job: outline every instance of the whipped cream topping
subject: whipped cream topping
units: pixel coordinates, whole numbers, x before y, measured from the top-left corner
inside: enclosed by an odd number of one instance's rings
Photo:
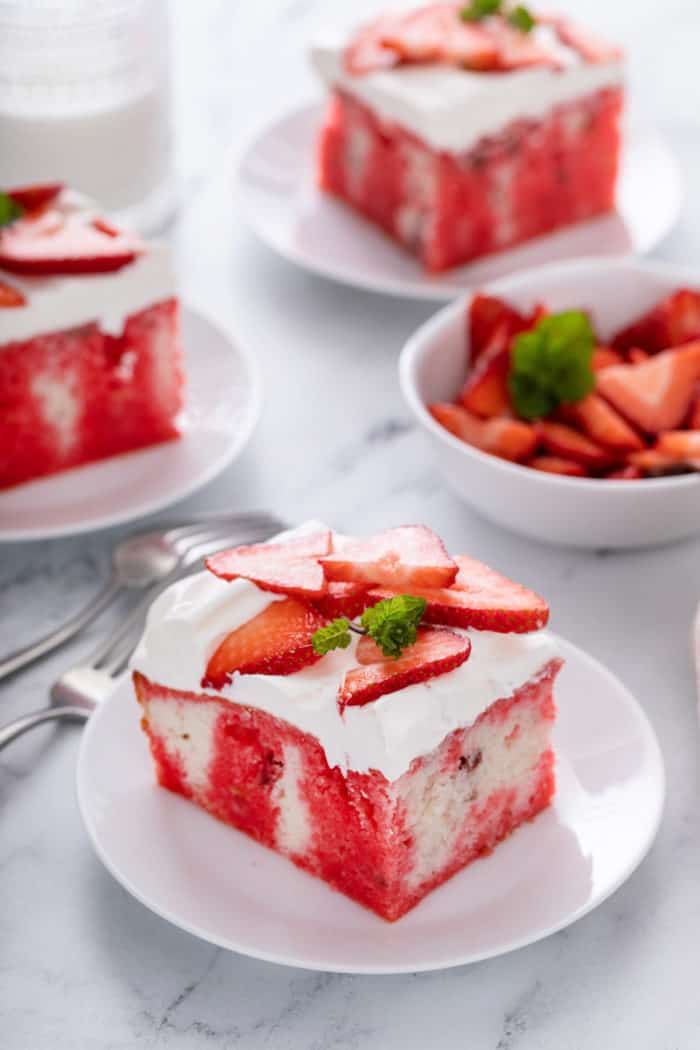
[[[560,70],[538,67],[495,73],[482,73],[433,65],[403,66],[358,76],[347,73],[343,64],[343,56],[348,37],[340,39],[334,34],[318,41],[311,49],[311,64],[328,89],[339,88],[369,107],[385,121],[398,124],[439,152],[462,153],[474,146],[482,137],[494,135],[517,119],[542,119],[553,107],[623,83],[623,67],[620,61],[588,63],[578,53],[555,40],[551,26],[538,26],[533,32],[547,39],[548,50],[556,54],[564,67]]]
[[[0,349],[4,343],[29,339],[35,336],[67,329],[89,323],[98,323],[102,330],[114,335],[121,334],[126,318],[130,315],[175,295],[175,281],[170,265],[168,248],[163,244],[150,243],[144,252],[119,270],[113,272],[80,275],[24,276],[0,270],[0,280],[19,290],[27,300],[24,306],[0,309]],[[71,191],[65,191],[61,196],[61,209],[96,217],[100,214],[89,200]]]
[[[227,634],[263,611],[272,602],[284,598],[261,590],[246,580],[227,582],[206,571],[177,582],[161,594],[152,605],[141,641],[132,658],[131,666],[154,682],[176,690],[205,693],[263,710],[290,723],[319,739],[329,765],[364,772],[374,768],[392,782],[406,771],[414,759],[431,751],[453,730],[471,725],[495,700],[511,695],[556,655],[556,646],[549,632],[540,631],[525,635],[472,631],[458,632],[468,635],[473,646],[469,659],[455,670],[382,697],[364,706],[347,708],[341,716],[336,701],[338,688],[347,670],[356,665],[356,641],[346,650],[336,650],[311,666],[288,676],[235,674],[230,684],[220,690],[202,689],[201,682],[209,657]]]

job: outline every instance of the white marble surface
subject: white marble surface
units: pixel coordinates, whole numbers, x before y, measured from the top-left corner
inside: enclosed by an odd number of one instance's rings
[[[697,727],[687,633],[700,591],[700,541],[637,554],[553,550],[521,540],[484,523],[446,492],[432,472],[397,389],[395,369],[398,347],[431,308],[354,292],[296,272],[253,242],[230,209],[223,164],[229,145],[240,141],[262,118],[313,89],[302,58],[303,43],[323,17],[348,10],[339,0],[175,1],[178,115],[186,201],[172,232],[184,296],[234,328],[258,356],[267,383],[266,407],[258,431],[242,459],[181,509],[268,506],[294,520],[313,514],[362,532],[399,521],[427,520],[454,548],[469,550],[549,595],[556,629],[607,663],[641,699],[658,733],[668,767],[668,807],[657,843],[643,866],[611,900],[575,926],[535,946],[483,964],[432,975],[374,978],[319,975],[268,965],[213,949],[155,918],[116,885],[93,854],[80,825],[72,787],[79,729],[41,730],[4,753],[0,762],[0,1047],[4,1050],[121,1050],[132,1048],[283,1050],[600,1050],[694,1050],[700,1043],[700,1007],[696,975],[700,925],[700,846],[697,810]],[[638,103],[654,113],[681,156],[691,193],[678,228],[657,251],[660,257],[691,263],[700,249],[700,205],[691,195],[700,176],[698,53],[700,11],[687,0],[588,0],[589,19],[627,42],[634,55],[632,83]],[[64,617],[93,591],[102,573],[115,531],[77,539],[0,548],[0,649],[11,648]],[[1,719],[44,704],[47,683],[90,643],[87,637],[0,690]]]

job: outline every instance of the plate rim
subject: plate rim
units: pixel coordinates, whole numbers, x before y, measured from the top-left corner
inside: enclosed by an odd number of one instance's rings
[[[263,403],[263,385],[261,368],[248,348],[222,323],[212,317],[207,311],[180,301],[183,322],[186,316],[204,324],[228,344],[229,351],[237,355],[241,363],[250,392],[245,411],[245,420],[224,454],[194,479],[190,479],[179,488],[175,494],[159,497],[151,502],[145,502],[137,509],[128,509],[113,515],[101,515],[74,523],[47,527],[39,526],[25,529],[5,528],[0,524],[0,544],[14,542],[31,542],[50,539],[67,538],[95,532],[130,522],[135,522],[187,498],[218,476],[240,455],[249,442],[260,417]],[[160,444],[130,451],[95,462],[83,464],[55,474],[29,481],[27,485],[40,485],[57,477],[84,477],[86,473],[105,464],[121,459],[125,462],[142,454],[166,447],[172,443],[166,442]],[[187,408],[187,396],[185,392],[185,412]]]
[[[309,273],[348,287],[405,300],[449,303],[475,286],[475,282],[469,279],[460,284],[431,282],[430,275],[407,280],[395,279],[374,280],[359,273],[352,275],[308,257],[290,245],[280,245],[260,227],[250,210],[240,206],[243,193],[243,168],[254,149],[273,130],[303,116],[309,121],[320,118],[324,103],[323,97],[315,96],[268,115],[246,139],[241,147],[230,150],[228,164],[229,182],[238,215],[246,227],[258,240],[279,257]],[[639,249],[610,253],[609,258],[641,258],[653,250],[674,228],[681,214],[686,191],[682,168],[667,138],[651,119],[640,119],[635,112],[623,128],[626,139],[641,134],[653,137],[656,145],[661,147],[675,184],[675,207],[667,209],[667,219],[653,239]],[[532,264],[525,264],[477,283],[490,283],[532,268]],[[500,253],[495,253],[485,258],[492,258],[562,232],[554,231]],[[577,254],[560,260],[550,259],[533,264],[538,266],[578,259]],[[462,267],[445,273],[459,273]]]
[[[192,936],[228,951],[265,962],[316,972],[365,975],[390,975],[410,973],[436,972],[499,957],[541,941],[574,924],[601,905],[626,883],[647,856],[656,839],[665,810],[667,783],[664,759],[657,735],[645,710],[632,692],[617,675],[598,659],[575,644],[552,633],[553,638],[565,655],[569,653],[611,681],[628,711],[633,711],[642,734],[645,753],[654,764],[658,790],[656,800],[656,806],[638,850],[621,869],[617,877],[596,897],[551,925],[489,950],[461,955],[449,960],[426,960],[417,965],[413,963],[385,965],[352,963],[343,965],[323,959],[304,959],[236,944],[225,938],[198,929],[195,924],[183,920],[152,902],[134,885],[129,877],[119,870],[108,855],[91,820],[83,782],[85,757],[97,719],[90,718],[82,734],[76,765],[75,788],[79,813],[89,840],[100,861],[115,881],[141,904],[159,917]],[[128,673],[120,678],[113,692],[104,703],[108,705],[119,688],[126,686]]]

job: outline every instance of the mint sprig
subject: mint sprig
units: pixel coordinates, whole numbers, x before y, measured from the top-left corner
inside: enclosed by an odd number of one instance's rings
[[[524,33],[529,33],[534,27],[536,23],[535,19],[527,8],[521,4],[504,10],[503,0],[469,0],[471,1],[459,10],[459,17],[465,22],[477,22],[496,14],[502,14],[512,27]]]
[[[508,12],[507,19],[511,26],[524,33],[528,33],[532,31],[536,23],[534,18],[530,12],[524,5],[518,4],[513,9]]]
[[[521,418],[530,420],[548,416],[562,403],[576,403],[594,389],[594,375],[592,367],[594,336],[587,316],[581,311],[567,311],[543,318],[534,329],[519,334],[514,340],[508,384],[514,407]]]
[[[0,228],[8,225],[23,215],[23,209],[14,199],[4,192],[0,191]]]
[[[425,599],[409,595],[397,595],[365,609],[358,624],[341,616],[312,634],[312,646],[317,655],[325,655],[332,650],[339,648],[345,649],[350,645],[352,632],[368,635],[376,642],[386,657],[398,659],[404,650],[416,642],[417,629],[427,607]]]

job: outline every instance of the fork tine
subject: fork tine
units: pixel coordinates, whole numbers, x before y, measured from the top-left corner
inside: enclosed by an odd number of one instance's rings
[[[118,669],[123,669],[137,643],[144,619],[155,597],[168,586],[186,574],[181,570],[197,567],[197,563],[204,557],[230,544],[244,541],[251,542],[263,540],[269,535],[266,527],[255,533],[249,530],[244,534],[238,531],[234,533],[230,531],[212,536],[206,541],[191,546],[184,556],[180,567],[167,577],[149,589],[144,596],[109,637],[101,642],[86,661],[86,665],[111,673],[117,673]]]
[[[220,512],[202,515],[185,525],[168,529],[165,534],[167,539],[175,543],[193,538],[196,534],[216,529],[236,527],[254,530],[269,528],[271,534],[287,527],[280,519],[266,512],[251,511],[234,513]]]

